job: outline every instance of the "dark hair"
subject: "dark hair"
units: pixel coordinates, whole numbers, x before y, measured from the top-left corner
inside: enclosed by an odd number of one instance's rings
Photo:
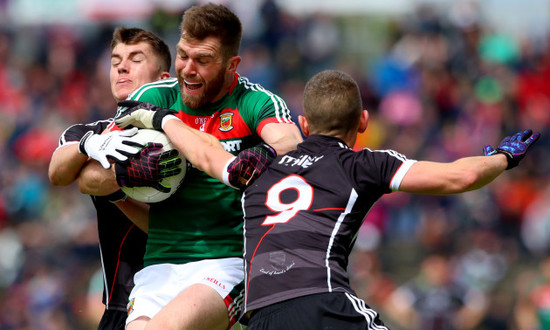
[[[327,70],[319,73],[314,76],[307,82],[304,90],[303,103],[303,112],[308,121],[311,135],[321,133],[333,135],[339,134],[344,135],[352,131],[357,130],[362,110],[362,103],[358,86],[354,79],[349,75],[343,72],[335,70]]]
[[[242,26],[240,20],[233,12],[223,5],[209,3],[201,6],[194,6],[185,11],[182,19],[181,28],[182,38],[189,39],[202,40],[211,36],[219,38],[221,45],[222,57],[226,60],[233,56],[238,56],[242,33]]]
[[[169,48],[164,41],[153,33],[139,28],[133,28],[119,27],[114,30],[111,45],[111,52],[119,43],[132,45],[137,43],[144,42],[150,45],[155,55],[159,57],[159,63],[161,71],[170,71],[172,61]]]

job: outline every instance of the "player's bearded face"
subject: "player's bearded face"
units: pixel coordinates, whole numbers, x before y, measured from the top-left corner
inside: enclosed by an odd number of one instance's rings
[[[178,80],[183,101],[186,105],[192,108],[197,108],[214,101],[220,93],[224,85],[225,79],[225,67],[223,64],[221,67],[211,80],[206,80],[200,76],[188,77],[178,73]]]

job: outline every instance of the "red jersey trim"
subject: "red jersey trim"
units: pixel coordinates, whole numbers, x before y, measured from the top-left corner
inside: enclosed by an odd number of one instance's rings
[[[266,125],[272,123],[286,124],[290,124],[294,125],[295,124],[289,121],[285,122],[283,122],[279,121],[276,117],[272,117],[270,118],[264,119],[264,120],[260,122],[257,128],[256,132],[258,136],[261,136],[261,132],[265,126]]]
[[[122,128],[118,127],[114,121],[110,123],[107,127],[108,130],[111,131],[119,131],[123,130]]]
[[[228,94],[231,95],[238,83],[239,75],[236,73],[235,72],[234,79],[231,86],[230,86]]]

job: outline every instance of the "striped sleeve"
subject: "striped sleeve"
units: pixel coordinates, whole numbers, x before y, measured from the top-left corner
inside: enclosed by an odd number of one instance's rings
[[[143,85],[129,95],[127,99],[151,103],[161,107],[168,108],[170,107],[175,99],[175,97],[172,93],[174,88],[177,88],[178,83],[177,78],[166,78],[158,81]],[[126,107],[118,107],[116,118],[118,118],[126,109]]]
[[[248,123],[253,125],[256,129],[256,133],[260,135],[261,130],[267,123],[284,123],[293,124],[291,112],[287,105],[281,97],[257,84],[251,82],[245,77],[239,76],[239,82],[245,90],[245,96],[243,106],[241,110],[243,116]]]

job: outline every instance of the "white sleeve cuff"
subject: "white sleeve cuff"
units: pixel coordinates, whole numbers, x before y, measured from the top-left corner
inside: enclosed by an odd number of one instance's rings
[[[417,162],[416,160],[406,160],[399,168],[394,175],[390,183],[390,189],[393,191],[398,191],[401,183],[404,177],[413,164]]]
[[[222,182],[227,185],[233,188],[237,189],[236,187],[232,186],[229,182],[229,176],[228,167],[231,162],[237,157],[235,156],[233,157],[227,161],[223,169],[222,178]]]
[[[174,115],[166,115],[162,120],[161,124],[161,128],[164,129],[164,127],[167,121],[175,119],[178,120],[182,121],[179,118]]]

